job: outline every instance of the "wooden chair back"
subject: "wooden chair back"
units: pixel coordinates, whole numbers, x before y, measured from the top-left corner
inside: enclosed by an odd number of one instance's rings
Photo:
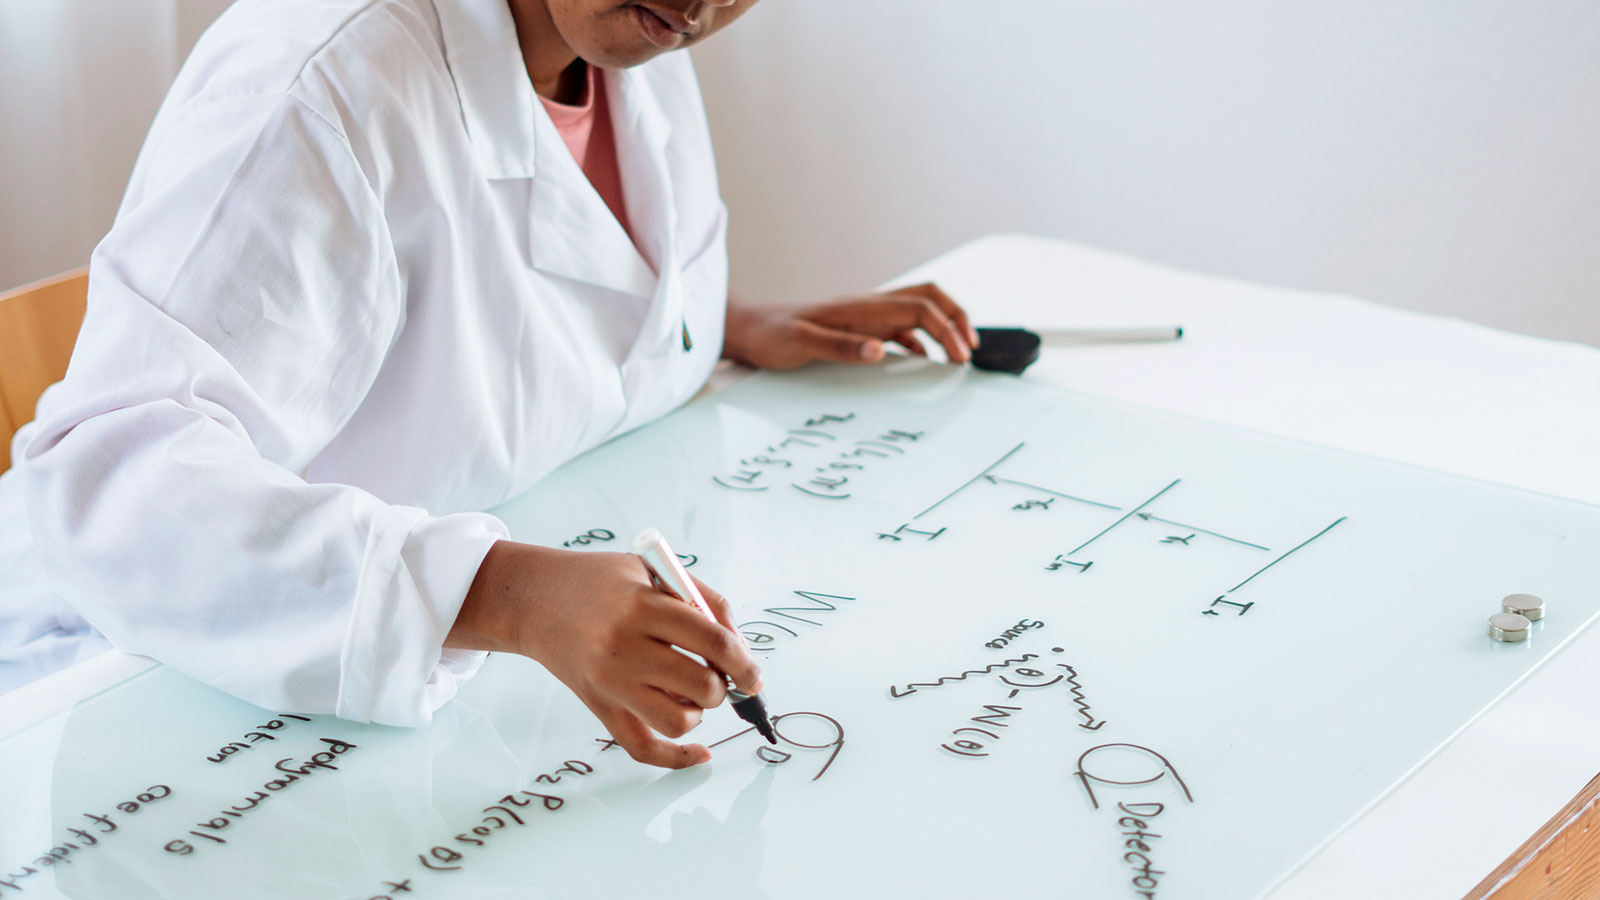
[[[85,312],[88,278],[84,268],[0,294],[0,438],[0,473],[10,468],[11,439],[20,427],[33,419],[37,400],[46,387],[63,378]]]

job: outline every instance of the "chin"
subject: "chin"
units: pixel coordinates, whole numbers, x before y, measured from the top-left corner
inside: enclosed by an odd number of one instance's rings
[[[601,48],[596,48],[592,51],[579,51],[578,55],[590,64],[605,69],[622,69],[635,67],[648,62],[668,51],[652,46],[640,48],[622,48],[612,46]]]
[[[557,20],[556,25],[571,49],[581,58],[590,64],[602,68],[617,69],[634,67],[646,63],[667,51],[649,40],[636,23],[635,15],[631,3],[616,8],[606,13],[596,14],[568,21]]]

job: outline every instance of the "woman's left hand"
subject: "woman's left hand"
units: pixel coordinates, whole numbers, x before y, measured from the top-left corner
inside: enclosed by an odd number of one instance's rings
[[[847,297],[824,303],[798,307],[756,306],[729,300],[723,356],[762,369],[792,369],[813,361],[849,363],[876,363],[885,357],[885,341],[893,341],[914,355],[926,356],[926,349],[915,333],[920,329],[940,344],[950,362],[967,363],[978,338],[964,310],[940,288],[930,282],[883,293]]]

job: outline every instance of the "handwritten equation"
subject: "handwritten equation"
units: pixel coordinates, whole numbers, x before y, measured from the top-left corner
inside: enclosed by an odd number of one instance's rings
[[[896,428],[859,430],[855,412],[842,414],[827,413],[805,418],[802,427],[788,429],[783,437],[739,459],[723,473],[711,477],[715,484],[734,491],[760,493],[780,483],[815,498],[837,501],[853,497],[853,484],[875,466],[902,456],[925,437],[927,433]]]

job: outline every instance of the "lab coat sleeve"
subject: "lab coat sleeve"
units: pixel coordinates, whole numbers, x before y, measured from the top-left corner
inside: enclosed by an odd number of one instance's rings
[[[67,377],[47,394],[20,466],[34,539],[54,589],[120,649],[147,655],[262,707],[398,725],[425,724],[483,657],[441,648],[478,566],[505,527],[492,516],[470,512],[441,516],[389,503],[349,485],[308,483],[298,474],[357,409],[404,322],[404,289],[377,191],[338,126],[291,96],[219,98],[182,111],[151,135],[118,221],[92,257],[88,311]]]

